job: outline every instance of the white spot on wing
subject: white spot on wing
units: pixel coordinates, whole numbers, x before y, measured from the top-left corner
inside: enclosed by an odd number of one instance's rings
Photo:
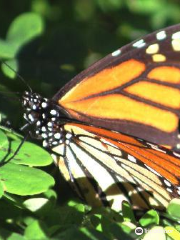
[[[121,50],[119,49],[115,51],[112,53],[113,58],[114,57],[118,56],[121,52]]]
[[[180,195],[180,190],[177,190],[178,195]]]
[[[180,196],[180,187],[175,188],[177,189],[177,192]]]
[[[180,144],[178,144],[176,145],[177,149],[180,149]]]
[[[171,187],[171,183],[165,179],[164,182],[168,187]]]
[[[143,39],[141,39],[139,40],[133,44],[133,47],[140,48],[144,47],[146,44]]]
[[[172,192],[171,193],[173,192],[172,189],[168,188],[166,188],[168,192]]]
[[[133,157],[133,156],[128,154],[128,160],[130,160],[132,162],[136,163],[137,162],[135,157]]]
[[[175,156],[180,157],[180,154],[176,153],[178,152],[173,152],[173,153]]]
[[[166,33],[163,29],[163,31],[158,32],[156,35],[157,40],[162,40],[166,38]]]
[[[180,51],[180,39],[173,39],[172,42],[172,47],[174,51]]]
[[[176,31],[173,35],[172,33],[172,39],[180,39],[180,31],[179,31],[177,33]]]

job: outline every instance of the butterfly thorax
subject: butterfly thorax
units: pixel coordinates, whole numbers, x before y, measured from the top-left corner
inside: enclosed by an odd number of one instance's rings
[[[51,147],[56,146],[63,143],[65,141],[64,136],[65,138],[64,127],[64,121],[60,118],[61,113],[57,106],[50,100],[47,99],[36,93],[33,93],[25,91],[23,96],[22,99],[23,99],[22,104],[25,110],[24,117],[24,118],[28,123],[30,125],[35,125],[35,133],[38,138],[42,138],[43,140],[43,146],[46,147]]]

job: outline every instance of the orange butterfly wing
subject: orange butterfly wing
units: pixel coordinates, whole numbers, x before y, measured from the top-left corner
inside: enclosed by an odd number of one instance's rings
[[[54,96],[54,100],[66,111],[69,117],[77,120],[106,128],[123,132],[133,136],[140,137],[148,141],[174,147],[178,147],[179,141],[180,94],[180,64],[179,60],[180,54],[180,36],[176,33],[180,32],[180,24],[152,34],[151,34],[140,40],[121,48],[117,54],[113,53],[93,65],[88,69],[78,75],[63,88]]]

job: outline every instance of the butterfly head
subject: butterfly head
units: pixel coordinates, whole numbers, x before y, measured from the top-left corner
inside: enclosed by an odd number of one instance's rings
[[[48,101],[47,99],[42,97],[38,94],[37,93],[33,93],[26,91],[25,90],[23,97],[23,99],[22,104],[26,112],[25,111],[24,118],[31,124],[32,124],[38,121],[42,112],[42,109],[46,109],[48,106]]]
[[[35,125],[35,133],[38,138],[42,138],[44,140],[42,144],[46,147],[50,147],[55,146],[62,143],[64,134],[63,133],[64,129],[63,128],[63,122],[61,121],[60,114],[58,107],[49,100],[36,93],[29,92],[25,91],[27,92],[24,92],[22,104],[25,110],[24,117],[24,118],[28,123],[30,125]]]

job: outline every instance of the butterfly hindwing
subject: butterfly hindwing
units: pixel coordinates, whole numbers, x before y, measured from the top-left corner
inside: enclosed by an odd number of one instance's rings
[[[164,148],[160,148],[155,145],[151,145],[136,139],[119,133],[80,124],[65,124],[65,130],[72,135],[68,142],[64,145],[53,148],[53,152],[61,154],[58,163],[60,170],[67,180],[71,181],[68,170],[65,163],[68,158],[69,167],[76,184],[76,191],[87,201],[94,205],[98,205],[102,202],[110,202],[112,207],[116,209],[120,208],[123,200],[128,200],[135,206],[139,208],[149,208],[150,205],[154,207],[158,206],[163,207],[167,205],[171,198],[178,196],[178,191],[180,171],[180,159],[172,155]],[[66,154],[64,158],[63,154],[64,150]]]

